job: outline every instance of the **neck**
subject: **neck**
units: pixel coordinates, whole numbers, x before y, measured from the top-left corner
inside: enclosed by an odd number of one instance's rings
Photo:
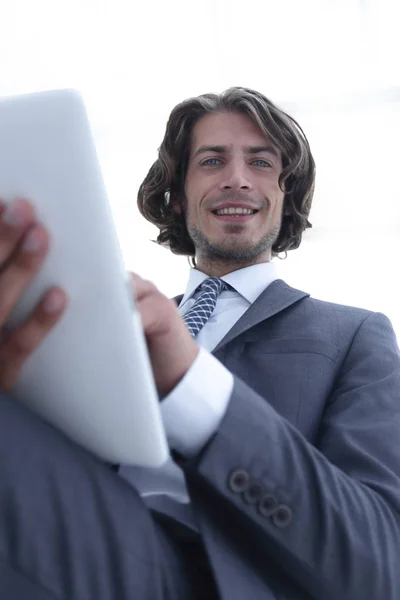
[[[196,269],[204,273],[210,277],[222,277],[227,274],[253,265],[270,262],[271,256],[261,256],[258,260],[240,261],[212,260],[205,257],[196,257]]]

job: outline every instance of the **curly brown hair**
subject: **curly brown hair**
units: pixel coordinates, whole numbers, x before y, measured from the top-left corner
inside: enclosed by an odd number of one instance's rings
[[[172,252],[194,258],[195,248],[186,226],[184,211],[178,212],[172,208],[178,203],[184,206],[184,188],[189,159],[192,129],[197,121],[209,113],[228,111],[244,114],[250,118],[281,152],[283,169],[279,178],[279,185],[285,195],[284,200],[281,228],[277,239],[272,247],[272,257],[296,248],[300,245],[303,231],[312,226],[308,219],[314,190],[315,176],[315,164],[306,136],[298,123],[259,92],[247,88],[233,87],[220,94],[206,94],[185,100],[174,108],[169,117],[164,138],[158,152],[158,156],[141,185],[138,194],[138,209],[144,217],[159,228],[157,243],[169,247]]]

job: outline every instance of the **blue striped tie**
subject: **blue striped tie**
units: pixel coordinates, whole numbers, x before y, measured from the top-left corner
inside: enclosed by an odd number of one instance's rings
[[[214,312],[217,300],[221,292],[228,289],[228,285],[221,278],[207,278],[197,289],[201,291],[201,292],[198,298],[192,307],[183,317],[184,321],[193,337],[197,335]]]

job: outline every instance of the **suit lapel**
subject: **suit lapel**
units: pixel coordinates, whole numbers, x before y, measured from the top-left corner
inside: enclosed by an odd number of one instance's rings
[[[282,280],[275,280],[265,289],[251,306],[247,310],[215,348],[213,353],[215,353],[232,340],[266,319],[275,315],[305,297],[309,296],[308,293],[292,288]]]
[[[282,280],[278,279],[271,283],[260,295],[256,300],[230,330],[214,349],[213,354],[220,350],[225,345],[246,331],[268,318],[273,316],[302,299],[309,296],[309,294],[291,287]],[[179,307],[183,295],[173,298]]]

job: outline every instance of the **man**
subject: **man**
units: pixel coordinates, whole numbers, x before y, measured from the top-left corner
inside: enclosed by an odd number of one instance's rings
[[[194,266],[185,295],[174,302],[164,297],[152,284],[134,276],[134,288],[145,331],[173,461],[159,472],[121,467],[120,476],[5,396],[0,403],[0,583],[2,598],[43,599],[217,598],[237,600],[244,598],[342,600],[395,600],[400,583],[397,555],[400,539],[400,356],[389,319],[377,313],[318,301],[278,280],[271,257],[298,246],[308,221],[314,182],[314,165],[308,144],[299,126],[258,92],[235,87],[220,96],[207,95],[184,102],[172,111],[159,156],[139,190],[139,208],[160,229],[159,242],[192,258]],[[1,214],[1,302],[3,318],[42,261],[46,250],[46,233],[35,220],[30,204],[13,205],[14,216]],[[22,362],[61,315],[67,301],[61,290],[51,290],[30,321],[3,341],[1,379],[3,389],[10,389]]]

